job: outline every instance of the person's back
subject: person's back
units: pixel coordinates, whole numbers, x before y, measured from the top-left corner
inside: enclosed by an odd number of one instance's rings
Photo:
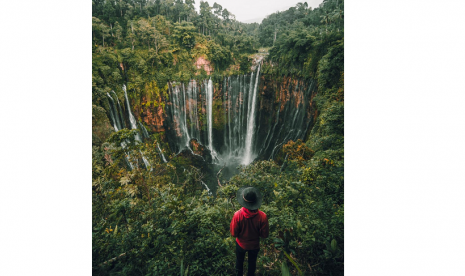
[[[245,250],[259,249],[259,243],[260,237],[267,238],[269,234],[268,232],[269,230],[267,217],[265,213],[259,210],[250,210],[244,207],[243,207],[235,213],[232,220],[231,225],[231,235],[236,238],[237,243]]]
[[[269,226],[266,214],[258,209],[262,201],[262,197],[258,190],[252,187],[241,187],[236,195],[239,202],[243,207],[235,213],[231,222],[230,229],[231,235],[236,238],[236,274],[242,276],[243,270],[243,264],[246,252],[248,252],[248,276],[252,276],[255,275],[256,261],[258,254],[260,237],[267,238],[269,234]]]

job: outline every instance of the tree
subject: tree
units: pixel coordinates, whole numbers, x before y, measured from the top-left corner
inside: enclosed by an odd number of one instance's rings
[[[343,21],[343,10],[337,8],[332,12],[331,16],[331,20],[332,18],[333,22],[338,22],[336,23],[340,26]],[[339,32],[339,29],[338,30]]]
[[[101,24],[100,26],[102,34],[102,44],[104,48],[105,46],[105,37],[108,37],[110,32],[110,28],[106,25],[105,24]]]
[[[222,16],[225,21],[229,21],[229,18],[230,14],[228,10],[226,9],[225,8],[222,12]]]
[[[326,27],[326,33],[327,31],[327,26],[331,21],[331,16],[329,12],[327,11],[326,11],[319,17],[322,18],[321,23],[325,23]]]
[[[132,21],[128,21],[127,33],[126,37],[131,41],[132,50],[134,51],[135,40],[136,36],[134,29],[134,22]]]
[[[174,24],[173,33],[172,35],[177,42],[181,45],[190,49],[194,47],[195,43],[195,35],[196,29],[192,23],[191,22],[187,22],[183,22]]]
[[[210,51],[209,55],[209,59],[217,66],[215,66],[218,71],[221,69],[222,70],[226,68],[229,64],[231,60],[230,52],[225,48],[214,42],[210,42],[209,47]]]
[[[148,49],[150,49],[150,45],[151,39],[154,33],[154,28],[146,19],[142,18],[138,20],[138,27],[137,32],[138,30],[138,36],[140,36],[142,41],[144,41],[146,45],[147,43]]]
[[[215,2],[213,5],[214,14],[219,17],[223,16],[222,15],[222,10],[223,10],[222,6],[218,4]]]
[[[205,36],[206,32],[206,30],[211,29],[210,26],[212,13],[211,15],[211,8],[208,3],[207,1],[200,1],[200,17],[202,28],[202,32]]]

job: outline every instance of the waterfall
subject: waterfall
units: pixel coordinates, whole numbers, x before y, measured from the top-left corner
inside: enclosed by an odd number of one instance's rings
[[[208,147],[211,152],[213,160],[217,160],[217,156],[216,152],[213,147],[213,134],[212,136],[213,130],[212,132],[213,126],[212,114],[213,96],[213,86],[211,78],[210,78],[206,86],[206,90],[207,108],[207,117],[208,137]]]
[[[187,86],[187,93],[183,84],[173,85],[170,90],[171,94],[170,98],[171,102],[170,111],[173,129],[173,134],[177,141],[176,145],[178,153],[185,148],[189,148],[189,141],[194,138],[205,143],[212,155],[213,162],[221,164],[230,162],[247,165],[252,162],[255,153],[253,144],[254,138],[257,100],[260,66],[258,66],[257,71],[252,73],[248,76],[244,75],[225,78],[223,82],[223,95],[222,99],[216,99],[215,101],[223,101],[222,105],[225,110],[222,114],[224,114],[224,124],[223,139],[215,141],[215,137],[213,119],[213,105],[214,101],[213,97],[213,82],[211,79],[203,81],[201,93],[197,94],[197,83],[192,80]],[[197,109],[200,99],[205,99],[205,111]],[[200,110],[205,117],[205,121],[201,120],[199,115]],[[199,128],[199,122],[206,124],[206,128]],[[218,141],[222,141],[223,145],[221,145],[217,148]],[[206,139],[202,139],[205,135]]]
[[[143,138],[146,139],[148,139],[150,137],[148,133],[148,132],[143,124],[139,122],[140,127],[143,134]],[[160,147],[158,141],[157,143],[157,147],[161,157],[164,163],[167,163],[167,161]]]
[[[123,85],[123,90],[125,95],[128,112],[130,124],[131,124],[131,129],[137,129],[137,122],[133,114],[132,114],[129,102],[125,85]],[[144,153],[140,152],[141,154],[142,159],[146,168],[148,168],[150,167],[151,172],[153,168],[151,168],[150,164],[143,154]],[[139,134],[140,133],[136,133],[135,139],[139,142],[143,142],[142,141]]]
[[[148,139],[150,137],[147,130],[143,124],[139,122],[138,122],[143,135],[144,140],[145,139]],[[160,147],[158,142],[157,141],[157,146],[160,156],[165,164],[167,161]]]
[[[109,96],[110,112],[110,118],[111,118],[113,122],[113,126],[116,132],[123,128],[121,128],[121,124],[119,125],[118,126],[119,122],[114,118],[118,118],[118,113],[115,108],[114,106],[114,102],[111,96],[107,93],[108,98]],[[128,153],[126,153],[127,155],[125,158],[125,160],[127,164],[130,168],[132,170],[135,168],[129,160],[130,157]],[[124,150],[126,147],[126,143],[122,141],[121,145]]]
[[[266,160],[278,156],[283,146],[290,140],[303,139],[313,121],[315,109],[309,102],[316,86],[314,81],[293,80],[288,78],[278,81],[260,78],[261,63],[249,74],[224,77],[221,81],[213,77],[207,80],[198,81],[192,80],[185,83],[168,83],[169,101],[166,106],[166,116],[163,124],[168,144],[172,152],[179,154],[186,149],[196,156],[194,162],[212,162],[213,164],[202,165],[208,174],[223,167],[223,177],[229,177],[238,172],[238,166],[251,164],[254,160]],[[149,138],[149,133],[143,124],[137,120],[132,112],[125,84],[122,86],[126,108],[122,109],[118,96],[114,91],[107,93],[108,101],[108,116],[116,132],[127,127],[140,130],[134,137],[137,143]],[[154,169],[141,151],[141,159],[134,159],[126,153],[126,161],[131,169],[143,163],[148,170]],[[214,190],[217,182],[205,177],[201,183],[210,192]],[[162,161],[168,162],[157,140],[156,147]],[[207,149],[211,152],[212,161],[205,151],[199,156],[197,142],[201,144],[200,151]],[[121,145],[126,152],[128,142],[123,141]],[[197,143],[191,143],[192,139],[196,139]]]
[[[118,131],[120,128],[119,121],[116,121],[115,117],[118,118],[118,115],[114,107],[114,102],[112,98],[108,92],[107,91],[107,96],[108,96],[110,100],[108,101],[110,106],[110,117],[113,124],[115,131]]]
[[[206,99],[206,111],[207,137],[206,141],[207,147],[211,152],[215,160],[217,158],[215,150],[213,146],[213,117],[212,113],[213,95],[213,84],[211,79],[202,83],[203,87],[202,92],[198,94],[198,86],[196,80],[192,80],[187,84],[187,90],[184,84],[180,84],[176,85],[170,84],[170,98],[171,104],[170,111],[174,132],[178,147],[176,151],[179,153],[186,148],[190,149],[189,143],[191,139],[196,139],[199,141],[203,141],[200,126],[200,121],[198,108],[199,100],[199,96]]]
[[[224,77],[218,84],[218,91],[214,91],[213,78],[199,82],[192,80],[185,84],[169,84],[170,102],[168,106],[167,135],[171,148],[178,153],[187,148],[192,152],[189,144],[191,139],[195,139],[211,151],[214,164],[234,168],[240,165],[248,165],[257,158],[264,159],[274,158],[282,147],[290,140],[304,139],[313,118],[310,103],[310,97],[315,86],[313,81],[309,81],[286,79],[276,84],[272,81],[265,84],[266,91],[259,91],[260,83],[261,64],[259,63],[254,71],[247,75],[233,76]],[[265,96],[259,97],[261,92]],[[218,110],[221,106],[223,111]]]
[[[131,127],[131,129],[137,129],[137,122],[131,111],[130,105],[127,94],[126,87],[127,86],[123,85],[123,90],[125,95],[127,110],[128,110],[128,114]],[[138,133],[136,136],[136,140],[140,141],[140,137]]]
[[[186,105],[187,111],[189,114],[189,121],[190,127],[189,129],[190,133],[190,137],[199,137],[199,123],[198,119],[197,102],[197,95],[198,93],[197,88],[198,90],[197,84],[195,80],[193,80],[189,82],[187,89],[187,100]],[[186,123],[187,125],[187,120]]]
[[[255,126],[255,121],[254,123],[255,115],[256,97],[259,78],[260,68],[260,64],[258,67],[257,73],[254,90],[253,91],[253,95],[252,93],[250,94],[252,98],[250,102],[250,97],[249,100],[249,109],[250,111],[247,116],[248,121],[247,122],[247,129],[246,140],[244,159],[243,158],[242,164],[247,165],[252,162],[252,142]]]
[[[140,122],[138,122],[142,135],[143,139],[148,139],[149,137],[148,131],[146,129],[144,125]]]
[[[209,195],[212,195],[212,193],[206,183],[201,180],[200,181],[203,186],[204,186],[207,191]]]
[[[268,128],[268,132],[258,154],[267,158],[274,158],[282,146],[290,140],[296,141],[298,139],[303,139],[312,121],[312,118],[307,116],[307,111],[309,107],[309,102],[311,93],[315,85],[315,81],[310,81],[307,86],[300,82],[299,81],[295,86],[289,83],[288,94],[284,97],[289,99],[282,105],[281,101],[277,106],[277,110],[273,126]]]
[[[185,148],[189,146],[190,137],[189,132],[187,128],[187,123],[186,116],[187,110],[184,87],[183,85],[177,85],[172,88],[171,99],[172,107],[173,105],[172,111],[172,115],[174,123],[174,126],[176,130],[176,136],[179,140],[178,143],[180,147],[180,151]]]
[[[112,90],[111,92],[114,94],[117,102],[119,114],[120,122],[121,122],[120,129],[126,128],[125,122],[124,119],[123,113],[118,97],[114,91]]]
[[[229,143],[229,153],[231,153],[232,148],[232,144],[231,127],[231,112],[232,107],[231,96],[231,79],[230,77],[228,78],[229,90],[227,91],[228,97],[228,125]]]
[[[159,151],[161,156],[164,163],[167,163],[168,162],[165,157],[160,147],[158,142],[157,141],[157,145],[158,151]]]
[[[114,94],[117,101],[117,108],[114,101],[114,100],[108,92],[109,102],[110,108],[109,112],[111,121],[116,132],[126,127],[124,121],[124,117],[120,103],[116,94],[114,91],[110,91]],[[148,131],[142,123],[137,121],[132,113],[127,95],[126,87],[127,86],[123,85],[123,89],[125,93],[125,97],[126,101],[129,119],[131,125],[131,129],[137,129],[137,124],[142,134],[142,139],[138,132],[135,137],[136,141],[141,142],[146,139],[150,138]],[[160,156],[164,163],[167,163],[167,161],[157,141],[157,146]],[[142,152],[140,152],[144,163],[145,167],[151,169],[150,164]],[[126,162],[131,169],[135,169],[133,165],[130,161],[130,155],[126,152]],[[126,142],[122,142],[121,145],[124,150],[126,147]],[[136,165],[138,160],[135,160]]]

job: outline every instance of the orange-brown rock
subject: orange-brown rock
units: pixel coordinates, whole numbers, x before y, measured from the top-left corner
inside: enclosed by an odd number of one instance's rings
[[[163,123],[164,121],[164,114],[163,109],[160,105],[160,107],[153,108],[147,108],[146,112],[144,112],[146,116],[144,116],[143,120],[146,124],[150,126],[151,130],[157,132],[164,131]]]
[[[213,70],[212,65],[211,67],[210,61],[206,60],[204,57],[200,57],[196,60],[195,65],[197,69],[199,69],[203,68],[207,73],[207,75],[210,75]]]
[[[141,118],[142,121],[149,127],[151,131],[156,132],[160,132],[165,130],[163,124],[165,119],[165,115],[162,106],[157,106],[156,108],[153,104],[146,106],[147,101],[145,97],[142,97],[142,104],[139,108],[134,111],[136,118]]]

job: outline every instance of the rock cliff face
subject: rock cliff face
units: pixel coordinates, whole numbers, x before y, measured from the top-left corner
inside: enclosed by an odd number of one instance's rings
[[[202,155],[198,150],[198,144],[192,144],[193,139],[210,152],[214,162],[221,163],[228,160],[235,164],[247,164],[256,159],[267,159],[274,158],[284,144],[291,140],[304,139],[311,128],[317,115],[317,111],[314,107],[313,99],[317,90],[314,80],[299,80],[286,77],[280,79],[267,75],[260,75],[259,66],[253,74],[227,77],[215,82],[208,80],[197,82],[193,79],[188,83],[169,83],[167,88],[142,96],[139,103],[131,102],[133,113],[151,133],[161,133],[173,153],[179,153],[187,148],[191,153]],[[111,101],[113,109],[120,108],[119,101]],[[125,114],[122,119],[128,126],[127,110],[123,110]]]
[[[202,68],[208,73],[206,74],[210,75],[212,71],[213,73],[213,68],[211,66],[210,62],[204,58],[202,57],[200,57],[196,60],[195,65],[197,68],[198,69],[202,69]]]
[[[146,87],[147,93],[141,96],[137,103],[131,103],[135,117],[140,119],[150,132],[162,132],[172,152],[178,153],[187,147],[194,151],[191,139],[205,146],[210,152],[214,160],[227,159],[235,159],[243,164],[247,164],[253,159],[265,159],[274,158],[282,146],[289,140],[305,139],[317,115],[313,100],[317,90],[314,80],[301,80],[284,77],[278,79],[274,76],[260,73],[260,66],[263,56],[257,56],[254,65],[257,69],[248,75],[226,77],[222,79],[198,81],[192,80],[187,83],[170,83],[163,89],[158,89],[153,85]],[[199,57],[195,63],[198,68],[203,68],[209,75],[212,71],[209,60]]]
[[[265,143],[260,150],[258,158],[263,159],[274,158],[278,150],[289,140],[304,139],[314,123],[316,117],[317,111],[314,107],[313,98],[317,94],[316,82],[312,80],[307,81],[294,79],[286,77],[279,81],[272,77],[268,76],[263,76],[260,85],[260,91],[259,112],[257,120],[258,129],[256,137],[256,143]]]
[[[155,106],[154,104],[147,100],[147,98],[143,96],[141,101],[141,105],[137,108],[134,109],[134,113],[136,117],[141,119],[144,124],[148,126],[151,132],[161,132],[165,131],[164,123],[166,116],[162,105]],[[165,101],[161,96],[158,99],[159,102]]]
[[[212,154],[218,153],[220,159],[227,152],[229,157],[240,157],[245,148],[245,139],[249,122],[250,111],[252,103],[252,92],[255,85],[256,75],[254,76],[234,76],[223,79],[222,83],[218,82],[213,84],[213,100],[210,109],[212,113],[212,126],[209,126],[208,117],[207,87],[206,82],[185,84],[169,88],[170,100],[167,104],[164,123],[167,139],[171,149],[176,153],[183,149],[191,138],[196,138],[202,145],[209,145],[208,129],[212,132]],[[313,124],[316,113],[312,100],[316,93],[316,87],[313,81],[307,81],[285,78],[279,81],[270,76],[260,76],[256,96],[256,111],[251,122],[255,124],[253,132],[253,148],[254,158],[264,159],[273,158],[281,147],[289,140],[304,139],[309,129]]]

